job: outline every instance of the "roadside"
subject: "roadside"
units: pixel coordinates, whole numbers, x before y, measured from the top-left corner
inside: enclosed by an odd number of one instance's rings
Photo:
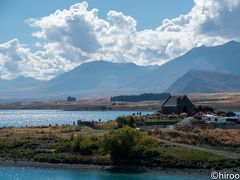
[[[200,147],[200,146],[184,144],[180,143],[172,142],[167,140],[159,139],[160,142],[167,144],[181,147],[186,148],[192,149],[214,154],[215,155],[221,156],[232,159],[240,159],[240,153],[236,153],[222,150],[217,150],[212,148]]]

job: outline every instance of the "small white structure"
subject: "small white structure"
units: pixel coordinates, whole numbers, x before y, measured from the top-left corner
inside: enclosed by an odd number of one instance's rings
[[[225,117],[217,116],[210,114],[206,114],[202,116],[202,120],[206,121],[204,122],[207,123],[226,123],[226,118]]]

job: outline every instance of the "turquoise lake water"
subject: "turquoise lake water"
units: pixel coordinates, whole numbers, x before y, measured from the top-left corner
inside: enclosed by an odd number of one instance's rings
[[[78,121],[76,120],[91,121],[91,120],[98,121],[100,118],[102,122],[103,121],[113,120],[120,116],[132,115],[133,113],[137,114],[137,111],[70,111],[50,110],[0,110],[0,127],[12,127],[31,126],[47,125],[52,124],[50,125],[61,124],[73,124],[71,123]],[[150,114],[154,112],[142,111],[142,115]]]
[[[125,173],[113,173],[102,171],[79,171],[63,170],[49,169],[33,168],[11,167],[0,167],[0,179],[3,180],[205,180],[210,179],[210,177],[204,176],[188,176],[168,175],[153,173],[139,173],[135,174]]]

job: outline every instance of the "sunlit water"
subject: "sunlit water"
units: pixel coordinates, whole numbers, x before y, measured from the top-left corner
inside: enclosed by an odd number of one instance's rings
[[[30,168],[10,167],[0,167],[0,179],[3,180],[123,180],[121,179],[128,180],[203,180],[210,179],[210,177],[204,176],[191,176],[171,175],[152,173],[138,173],[134,174],[128,173],[113,173],[102,171],[78,171],[49,169],[35,168]]]
[[[132,115],[134,113],[138,113],[135,111],[70,111],[50,110],[0,110],[0,127],[15,127],[30,126],[49,125],[49,124],[53,125],[58,124],[58,125],[65,124],[72,124],[78,120],[87,121],[91,121],[93,120],[98,122],[100,118],[102,122],[103,121],[113,120],[120,116]],[[143,115],[150,114],[153,112],[148,112],[144,111],[140,113]]]

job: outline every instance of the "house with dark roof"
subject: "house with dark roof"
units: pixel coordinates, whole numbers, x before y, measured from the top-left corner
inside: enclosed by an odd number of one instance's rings
[[[194,111],[195,107],[191,101],[186,95],[182,96],[172,96],[170,95],[162,105],[162,113],[165,114],[173,114],[171,113],[179,114],[184,112],[188,114],[188,115],[192,115]]]

